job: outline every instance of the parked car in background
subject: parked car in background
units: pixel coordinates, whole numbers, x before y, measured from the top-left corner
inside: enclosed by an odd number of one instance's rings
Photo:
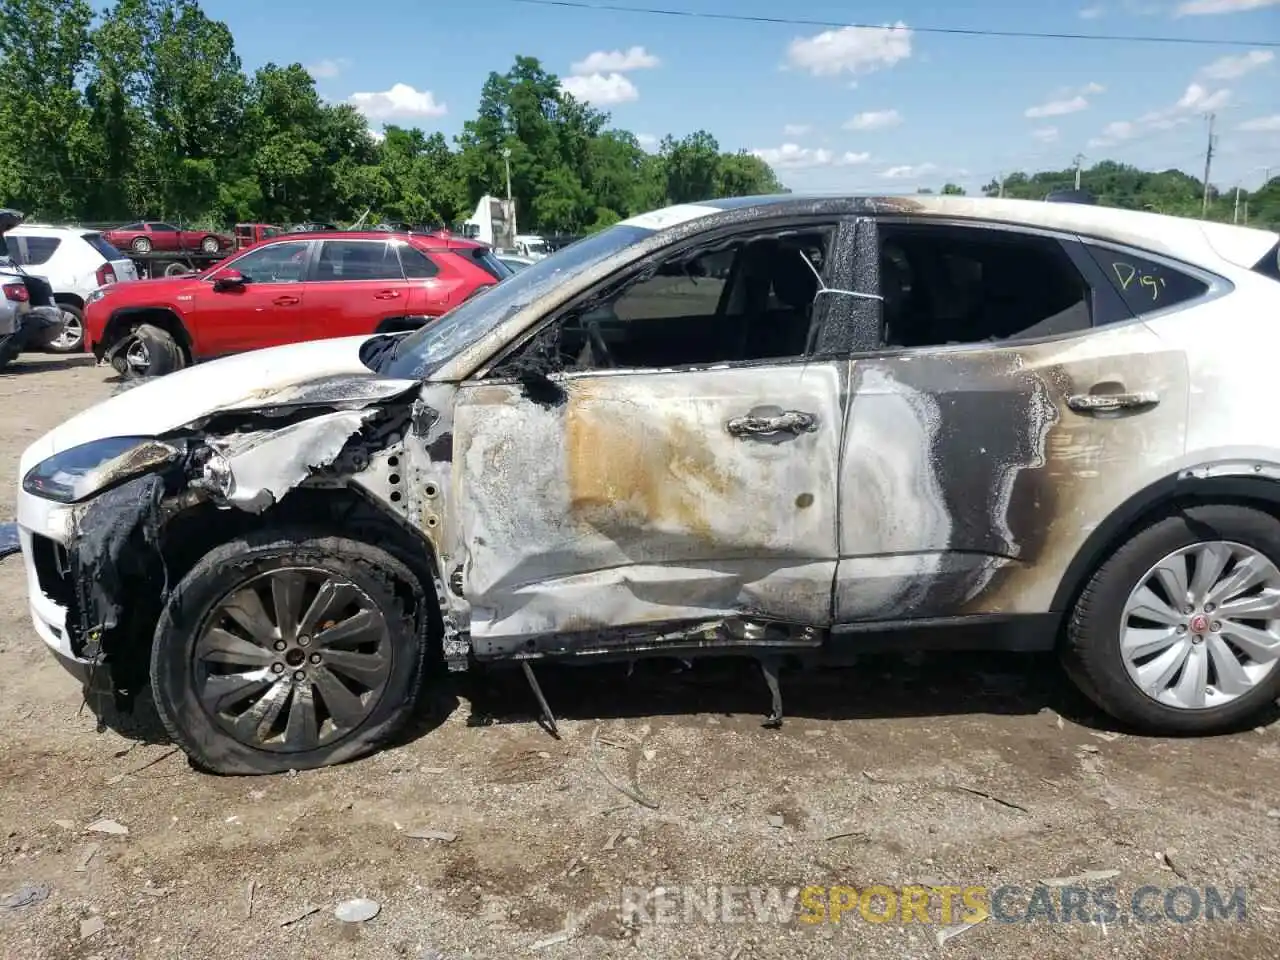
[[[337,232],[342,229],[335,224],[326,222],[303,222],[292,226],[288,232],[293,233],[332,232]]]
[[[0,367],[4,367],[33,343],[42,343],[56,336],[62,325],[62,314],[53,301],[52,290],[48,282],[42,278],[27,273],[23,267],[9,257],[7,243],[0,247]],[[23,215],[20,211],[0,208],[0,239],[7,239],[7,234],[23,221]]]
[[[87,347],[100,359],[107,359],[125,377],[161,376],[195,361],[297,341],[413,328],[438,316],[511,274],[485,245],[464,239],[431,235],[392,235],[372,231],[322,236],[291,233],[263,242],[201,273],[100,289],[89,301],[86,317]]]
[[[495,251],[495,256],[514,273],[524,269],[537,261],[537,259],[505,251]]]
[[[1166,734],[1209,734],[1252,725],[1280,696],[1280,420],[1280,384],[1269,349],[1280,308],[1276,232],[1090,205],[942,196],[783,196],[690,203],[625,220],[543,260],[409,335],[334,339],[237,357],[128,390],[57,427],[22,454],[17,508],[34,628],[72,670],[127,692],[149,687],[168,733],[200,766],[224,773],[284,772],[353,759],[388,741],[410,718],[425,686],[445,672],[503,664],[521,670],[550,727],[555,720],[533,673],[539,662],[718,654],[758,658],[771,694],[770,723],[782,723],[780,663],[845,664],[871,651],[941,648],[1057,651],[1081,690],[1125,725]],[[392,253],[375,245],[357,262],[386,265]]]
[[[57,353],[81,352],[84,346],[83,313],[86,300],[95,289],[119,281],[136,280],[138,276],[134,263],[99,232],[82,228],[24,224],[7,231],[4,237],[5,248],[12,263],[20,265],[27,274],[40,277],[49,283],[54,301],[62,313],[62,325],[48,330],[28,345],[29,349],[42,349]]]
[[[288,232],[284,227],[271,224],[259,223],[237,223],[234,228],[234,245],[236,250],[241,250],[267,239],[282,235]]]
[[[232,245],[232,239],[221,234],[204,231],[183,230],[169,223],[156,221],[142,221],[128,224],[105,231],[103,235],[114,247],[144,255],[153,252],[198,252],[213,254]]]

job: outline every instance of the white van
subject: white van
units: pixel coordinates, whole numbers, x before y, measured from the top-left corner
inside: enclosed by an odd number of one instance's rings
[[[138,276],[133,262],[103,238],[100,232],[82,228],[23,224],[3,235],[8,257],[27,273],[45,279],[52,287],[55,301],[63,312],[64,326],[44,343],[33,343],[31,348],[66,354],[82,351],[84,343],[83,310],[88,295],[97,288],[117,281],[136,280]]]

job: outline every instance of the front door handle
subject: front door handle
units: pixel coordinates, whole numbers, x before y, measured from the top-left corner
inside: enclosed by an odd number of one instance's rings
[[[727,431],[733,436],[769,438],[782,433],[800,434],[817,430],[817,417],[809,412],[791,410],[771,413],[753,411],[747,415],[730,419],[726,425]]]
[[[1080,394],[1068,396],[1066,403],[1070,410],[1079,413],[1099,413],[1145,409],[1157,405],[1159,401],[1158,395],[1152,392],[1136,392],[1134,393],[1097,394]]]
[[[375,294],[375,299],[386,300],[391,300],[399,298],[401,294],[397,291],[391,290],[385,290]]]
[[[283,295],[273,299],[273,305],[282,306],[295,305],[300,302],[300,298],[295,296]]]

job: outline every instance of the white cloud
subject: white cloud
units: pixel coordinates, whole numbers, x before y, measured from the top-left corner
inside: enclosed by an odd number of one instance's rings
[[[880,176],[886,179],[914,179],[934,172],[938,169],[935,164],[928,162],[916,165],[902,165],[890,167],[881,172]]]
[[[785,143],[779,147],[754,149],[749,152],[775,168],[796,170],[828,166],[846,166],[864,163],[870,159],[870,154],[850,152],[839,153],[823,148],[807,148],[794,143]]]
[[[1268,50],[1253,50],[1237,56],[1227,55],[1209,64],[1200,71],[1206,77],[1218,80],[1236,79],[1275,60],[1275,54]]]
[[[811,131],[811,126],[807,124],[786,124],[783,128],[784,135],[789,136],[803,136]]]
[[[642,133],[636,135],[636,139],[640,147],[648,152],[653,152],[659,145],[660,141],[658,137],[651,134]]]
[[[1078,88],[1062,88],[1054,92],[1049,100],[1041,104],[1028,108],[1023,115],[1029,118],[1041,118],[1065,115],[1085,110],[1091,105],[1087,98],[1105,92],[1105,87],[1095,82],[1090,82]]]
[[[902,117],[896,109],[868,111],[857,114],[844,124],[844,129],[866,131],[888,128],[899,125],[902,121]]]
[[[586,58],[571,65],[571,73],[578,76],[587,76],[597,74],[623,73],[636,70],[654,68],[661,64],[659,58],[651,54],[642,46],[633,46],[626,50],[598,51],[590,53]]]
[[[1247,132],[1276,132],[1280,131],[1280,114],[1273,114],[1273,115],[1254,118],[1244,122],[1239,125],[1239,130]]]
[[[1048,127],[1038,128],[1030,132],[1033,138],[1043,143],[1051,143],[1056,142],[1059,138],[1059,131],[1057,127],[1049,126]]]
[[[1089,20],[1101,18],[1105,12],[1105,8],[1100,4],[1082,8],[1078,14],[1080,18]]]
[[[580,101],[596,105],[609,105],[639,100],[639,90],[625,75],[616,72],[606,74],[596,73],[584,76],[572,76],[564,78],[560,81],[561,89]]]
[[[1183,96],[1177,103],[1177,109],[1188,111],[1200,112],[1218,109],[1225,105],[1230,97],[1230,90],[1225,88],[1211,93],[1200,84],[1194,82],[1189,84]]]
[[[1176,7],[1175,16],[1214,15],[1240,12],[1280,5],[1280,0],[1187,0]]]
[[[1029,108],[1025,112],[1025,116],[1029,118],[1042,118],[1069,114],[1087,109],[1089,105],[1088,101],[1085,97],[1077,95],[1068,99],[1051,101]]]
[[[338,77],[345,69],[351,65],[351,61],[347,58],[330,59],[326,58],[304,67],[314,79],[332,79]]]
[[[1095,147],[1110,146],[1133,137],[1138,130],[1138,126],[1133,122],[1125,121],[1116,121],[1108,124],[1103,130],[1102,136],[1088,141],[1088,146]]]
[[[436,101],[431,91],[419,91],[406,83],[396,83],[386,91],[376,92],[358,92],[351,95],[348,101],[370,119],[381,120],[418,117],[439,117],[447,114],[447,104]]]
[[[368,131],[369,136],[376,142],[383,142],[387,136],[384,131],[370,127]]]
[[[897,24],[878,27],[847,27],[825,31],[811,37],[794,39],[788,46],[787,54],[789,63],[816,76],[832,76],[844,73],[868,73],[891,66],[911,56],[912,31],[900,20]]]

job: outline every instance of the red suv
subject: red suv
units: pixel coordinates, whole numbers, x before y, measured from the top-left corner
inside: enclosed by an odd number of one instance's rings
[[[199,360],[298,341],[416,328],[511,274],[485,244],[450,236],[351,232],[339,234],[292,234],[262,242],[200,274],[115,284],[91,293],[85,311],[85,348],[129,378],[162,375]]]

